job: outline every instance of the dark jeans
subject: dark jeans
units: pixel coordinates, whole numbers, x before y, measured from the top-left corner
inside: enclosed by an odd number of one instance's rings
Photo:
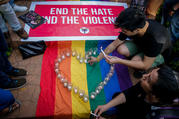
[[[11,92],[6,90],[0,89],[0,111],[1,111],[6,108],[13,104],[15,100]]]
[[[11,81],[11,80],[6,73],[11,71],[13,68],[11,64],[8,59],[7,54],[6,56],[7,44],[6,42],[3,34],[1,30],[0,31],[0,88],[3,88],[7,86]]]
[[[9,3],[13,8],[14,5],[14,0],[10,0]]]
[[[0,28],[0,52],[6,52],[8,50],[8,46],[3,33],[2,32]]]
[[[175,43],[177,39],[178,41],[179,37],[179,9],[176,11],[175,12],[171,17],[169,14],[170,10],[174,7],[173,6],[177,4],[178,2],[178,0],[165,0],[164,5],[163,3],[162,14],[162,19],[161,24],[166,24],[167,21],[171,22],[170,23],[169,30],[170,28],[171,38],[172,42]]]
[[[175,43],[177,39],[178,41],[179,39],[179,8],[173,15],[171,18],[170,30],[172,37],[172,42]]]

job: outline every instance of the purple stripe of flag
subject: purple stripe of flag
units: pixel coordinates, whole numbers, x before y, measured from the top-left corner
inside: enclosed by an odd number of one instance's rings
[[[116,72],[118,77],[119,82],[121,91],[122,91],[132,86],[132,82],[131,82],[128,70],[128,67],[120,64],[116,64],[115,67]],[[121,55],[116,51],[115,51],[111,54],[114,56],[121,57],[119,58],[125,59],[125,57]]]

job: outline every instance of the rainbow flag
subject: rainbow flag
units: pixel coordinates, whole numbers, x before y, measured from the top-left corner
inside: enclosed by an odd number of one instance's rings
[[[41,80],[40,84],[41,90],[38,101],[36,113],[36,117],[47,116],[57,116],[65,118],[89,118],[90,110],[94,111],[98,105],[102,105],[105,104],[111,100],[114,93],[123,91],[128,88],[132,85],[128,72],[128,68],[125,66],[119,64],[115,65],[115,70],[113,75],[108,83],[94,100],[89,99],[89,102],[84,102],[76,93],[75,95],[73,91],[69,91],[65,88],[57,77],[55,71],[54,72],[55,59],[63,52],[74,49],[83,55],[92,48],[93,49],[97,48],[99,53],[101,45],[104,48],[109,45],[113,41],[61,41],[57,42],[48,42],[47,45],[48,46],[44,54],[43,58],[41,76]],[[61,62],[59,67],[65,76],[68,81],[69,82],[83,90],[90,96],[90,93],[93,92],[100,82],[103,81],[110,69],[110,66],[104,59],[99,62],[92,65],[81,63],[74,57],[71,56],[67,58],[62,62]],[[109,55],[117,56],[123,58],[125,58],[118,54],[116,50]],[[114,108],[109,110],[115,110]]]

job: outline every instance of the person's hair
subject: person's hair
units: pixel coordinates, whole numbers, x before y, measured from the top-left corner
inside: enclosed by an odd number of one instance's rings
[[[114,24],[116,28],[122,28],[132,31],[138,28],[143,28],[145,25],[146,18],[145,20],[145,15],[140,9],[134,8],[128,8],[126,9],[120,13],[116,19]]]
[[[178,83],[175,75],[171,68],[168,68],[170,67],[163,65],[165,66],[160,67],[160,69],[158,71],[158,79],[156,83],[154,85],[153,83],[152,89],[152,93],[159,99],[160,103],[165,104],[169,104],[173,103],[173,100],[177,98],[178,98],[179,90]]]

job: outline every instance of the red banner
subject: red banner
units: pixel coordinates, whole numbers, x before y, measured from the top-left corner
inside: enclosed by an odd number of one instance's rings
[[[119,34],[119,29],[115,29],[113,24],[114,24],[115,19],[122,10],[124,10],[127,5],[127,4],[123,3],[105,2],[99,2],[73,1],[63,1],[59,2],[33,2],[31,6],[31,10],[35,10],[35,12],[47,19],[47,22],[34,29],[29,29],[31,28],[26,26],[26,30],[30,31],[29,32],[30,39],[27,41],[32,40],[45,40],[49,41],[60,40],[114,40]]]

